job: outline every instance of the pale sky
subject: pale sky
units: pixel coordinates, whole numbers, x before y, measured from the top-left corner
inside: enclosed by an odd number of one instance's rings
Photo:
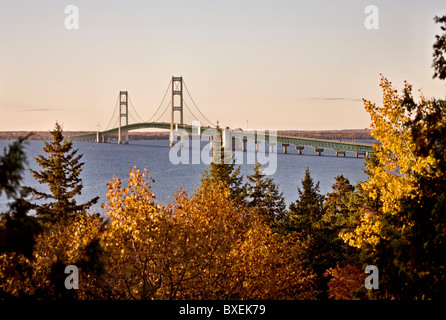
[[[434,16],[446,14],[446,0],[397,1],[195,0],[131,1],[7,1],[1,0],[0,23],[0,130],[51,130],[56,120],[63,124],[65,130],[96,130],[99,121],[104,130],[112,115],[119,90],[127,90],[138,114],[146,120],[157,109],[172,76],[182,76],[196,103],[207,118],[224,126],[247,128],[247,122],[250,128],[306,130],[317,129],[349,129],[370,127],[370,119],[363,106],[362,97],[381,104],[380,72],[401,91],[405,79],[428,97],[445,98],[446,82],[432,79],[432,46],[435,34],[441,33],[440,26],[433,21]],[[364,25],[366,7],[372,4],[379,9],[379,30],[368,30]],[[75,5],[79,10],[79,30],[65,29],[66,5]],[[192,118],[185,109],[185,121],[190,123]],[[197,114],[191,101],[187,100],[189,107]],[[162,120],[169,120],[169,111]]]

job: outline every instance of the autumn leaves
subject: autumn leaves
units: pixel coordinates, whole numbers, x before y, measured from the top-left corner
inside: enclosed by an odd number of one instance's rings
[[[148,174],[135,168],[131,172],[125,188],[118,178],[110,183],[107,197],[109,201],[105,208],[111,224],[103,236],[105,255],[109,269],[105,282],[116,297],[128,299],[298,299],[314,297],[313,274],[300,264],[303,246],[296,238],[273,233],[270,227],[255,210],[249,210],[237,204],[230,196],[229,190],[221,184],[209,184],[198,189],[190,196],[183,192],[176,194],[174,202],[166,206],[158,205],[152,195]]]

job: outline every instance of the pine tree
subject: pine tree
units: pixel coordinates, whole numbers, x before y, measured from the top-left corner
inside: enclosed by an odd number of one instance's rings
[[[214,148],[212,154],[212,161],[209,167],[209,172],[207,169],[202,175],[202,185],[217,182],[221,182],[230,190],[232,198],[244,203],[246,195],[246,188],[243,183],[243,177],[240,173],[240,167],[236,167],[235,158],[231,151],[226,150],[220,143],[221,140],[215,139]],[[217,122],[217,133],[221,135],[221,130]],[[220,149],[216,149],[220,145]]]
[[[355,192],[355,187],[349,183],[349,179],[341,175],[335,177],[336,182],[332,186],[333,192],[327,193],[324,205],[324,214],[322,218],[324,226],[328,235],[327,240],[329,243],[331,254],[330,261],[331,267],[338,265],[342,267],[348,264],[354,264],[359,268],[359,252],[357,249],[347,245],[340,236],[341,233],[351,231],[356,227],[359,214],[357,208],[363,200],[361,196],[362,190]]]
[[[40,231],[40,226],[34,217],[28,215],[30,207],[25,200],[27,193],[21,189],[20,185],[22,180],[22,175],[25,168],[26,160],[23,144],[30,135],[19,139],[9,146],[8,150],[4,150],[4,155],[0,157],[0,196],[4,191],[8,199],[12,199],[7,212],[1,214],[0,223],[0,253],[5,252],[13,252],[22,254],[29,258],[32,254],[35,242],[35,237]]]
[[[32,287],[33,275],[34,268],[30,262],[32,258],[36,243],[36,238],[41,231],[41,227],[36,218],[32,216],[28,215],[30,208],[25,200],[26,192],[21,189],[22,174],[25,168],[26,158],[23,145],[24,141],[28,138],[29,135],[11,144],[0,158],[0,195],[4,192],[7,198],[13,200],[9,205],[9,210],[1,213],[0,218],[0,299],[21,298],[30,297],[29,287]]]
[[[98,201],[99,196],[83,204],[77,204],[75,197],[81,194],[83,186],[82,181],[80,176],[84,163],[80,161],[83,155],[78,155],[76,150],[72,150],[73,146],[71,141],[64,140],[63,131],[60,125],[56,122],[55,128],[51,133],[53,137],[53,142],[45,142],[44,150],[49,156],[39,155],[35,160],[42,169],[41,171],[30,170],[34,177],[39,183],[48,185],[50,193],[46,193],[33,188],[28,187],[24,188],[31,193],[38,200],[49,200],[51,201],[43,204],[33,204],[33,207],[36,211],[37,216],[53,222],[76,215],[78,213],[85,213],[85,211]]]
[[[327,193],[325,203],[325,209],[324,220],[335,226],[342,227],[345,223],[345,219],[348,219],[351,211],[351,206],[352,196],[354,195],[355,189],[350,183],[348,179],[341,174],[341,175],[335,177],[336,182],[332,185],[333,192]]]
[[[0,196],[4,191],[7,197],[10,197],[16,195],[19,189],[22,178],[22,174],[25,167],[26,161],[26,157],[25,153],[23,149],[23,142],[30,136],[26,136],[28,137],[18,139],[18,140],[11,144],[8,148],[4,150],[4,155],[0,157]]]
[[[433,46],[434,51],[433,54],[434,59],[433,60],[432,66],[434,69],[434,73],[433,78],[438,78],[442,80],[446,80],[446,32],[441,35],[436,35],[436,41]],[[436,16],[435,15],[434,20],[437,23],[441,23],[444,24],[440,27],[442,31],[446,31],[446,18],[446,14],[440,17]]]
[[[298,187],[298,193],[299,197],[295,203],[291,203],[289,207],[289,214],[287,219],[286,228],[289,232],[298,232],[301,236],[302,240],[308,248],[304,257],[304,264],[315,272],[317,276],[316,284],[320,292],[318,299],[327,299],[328,284],[327,286],[328,279],[323,277],[326,270],[333,266],[331,246],[331,241],[332,233],[323,220],[324,210],[324,195],[319,193],[319,182],[315,183],[311,177],[309,167],[305,168],[305,176],[302,182],[302,190]]]
[[[279,223],[284,219],[286,208],[285,201],[283,195],[279,190],[278,186],[274,183],[273,179],[267,177],[262,173],[262,169],[260,163],[257,163],[254,169],[254,173],[251,175],[247,175],[248,183],[246,187],[247,195],[247,201],[248,207],[256,208],[261,215],[265,217],[267,221]]]
[[[324,195],[319,194],[319,181],[315,184],[310,174],[309,168],[306,166],[304,179],[302,181],[302,190],[298,187],[298,193],[299,199],[295,202],[290,204],[289,208],[288,227],[292,230],[300,232],[304,235],[311,235],[315,229],[316,230],[323,214],[323,209]]]

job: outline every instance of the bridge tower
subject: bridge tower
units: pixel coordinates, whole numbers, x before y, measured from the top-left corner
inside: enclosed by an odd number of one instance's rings
[[[181,77],[176,77],[172,76],[171,89],[171,114],[170,145],[172,148],[174,141],[173,143],[173,139],[174,117],[174,111],[179,111],[180,113],[180,123],[182,126],[183,122],[183,78]],[[179,96],[179,99],[175,99],[176,96]]]
[[[119,117],[118,138],[118,144],[122,144],[121,137],[121,121],[122,117],[125,117],[125,125],[128,125],[128,92],[126,91],[120,91],[119,96]],[[128,131],[126,131],[125,140],[125,144],[128,144]]]

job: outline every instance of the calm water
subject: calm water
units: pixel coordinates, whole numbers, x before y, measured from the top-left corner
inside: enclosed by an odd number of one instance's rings
[[[74,146],[83,156],[82,160],[85,164],[82,174],[84,187],[82,196],[78,197],[79,202],[84,202],[96,196],[100,196],[100,203],[106,200],[107,183],[115,176],[120,178],[125,182],[128,178],[128,172],[132,167],[145,168],[152,173],[155,183],[151,185],[158,202],[166,203],[172,195],[181,188],[191,192],[199,186],[202,172],[209,166],[205,164],[183,164],[173,165],[169,160],[169,142],[162,140],[146,140],[144,141],[132,141],[127,145],[86,143],[88,142],[74,142]],[[305,167],[309,166],[314,181],[320,181],[320,191],[324,194],[331,191],[331,186],[335,181],[334,177],[340,174],[344,174],[352,184],[367,179],[363,172],[364,158],[355,158],[353,153],[347,153],[345,157],[336,157],[334,151],[326,149],[321,156],[315,156],[312,148],[305,148],[302,155],[298,155],[294,147],[290,146],[287,154],[283,154],[280,147],[277,156],[277,172],[271,176],[279,186],[288,204],[297,199],[297,186],[301,187],[301,181],[304,177]],[[29,141],[26,146],[28,161],[28,167],[37,170],[41,169],[33,159],[39,154],[43,154],[43,141]],[[40,185],[35,181],[30,172],[26,171],[23,184],[46,191],[45,187]],[[254,164],[243,164],[240,171],[244,176],[253,172]],[[3,149],[11,142],[7,141],[0,141],[0,154],[3,154]],[[0,208],[2,212],[7,202],[3,195],[0,199]],[[94,209],[101,211],[99,203]]]

